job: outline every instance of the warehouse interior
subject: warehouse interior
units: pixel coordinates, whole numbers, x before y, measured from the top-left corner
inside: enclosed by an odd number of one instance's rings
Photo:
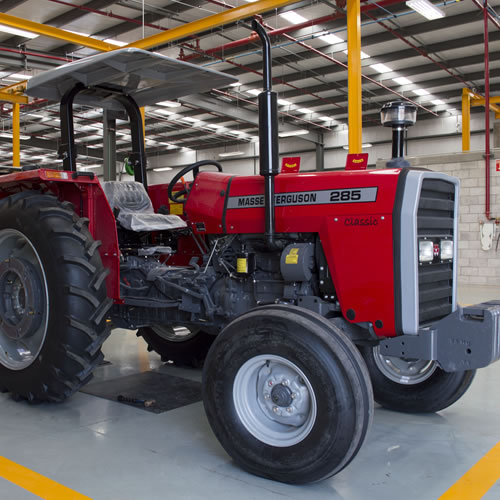
[[[216,161],[230,176],[258,176],[261,157],[266,154],[260,137],[258,97],[263,90],[263,48],[251,22],[258,19],[271,40],[273,90],[277,93],[279,166],[298,162],[304,178],[345,171],[348,155],[367,154],[366,171],[385,171],[393,154],[394,131],[381,124],[381,106],[401,100],[416,110],[416,124],[404,125],[404,158],[414,170],[441,173],[459,178],[456,273],[457,301],[463,307],[500,299],[500,3],[496,0],[232,0],[4,0],[0,4],[0,179],[20,171],[63,170],[65,144],[60,102],[30,94],[30,81],[37,82],[48,72],[89,57],[133,46],[231,77],[222,85],[189,95],[167,95],[158,102],[141,107],[148,186],[168,183],[183,169],[199,161]],[[435,413],[398,413],[375,403],[372,425],[361,449],[346,468],[322,481],[297,485],[259,477],[242,469],[221,446],[207,419],[201,395],[202,361],[187,367],[159,354],[135,329],[118,326],[102,346],[104,358],[94,371],[92,380],[63,403],[29,401],[8,391],[1,393],[0,497],[11,500],[40,499],[233,498],[387,499],[494,499],[500,496],[499,363],[479,369],[470,390],[454,404]],[[76,172],[102,181],[134,181],[131,145],[132,131],[126,114],[79,103],[73,107]],[[377,256],[379,242],[369,242]],[[488,346],[489,351],[500,351],[500,345]]]

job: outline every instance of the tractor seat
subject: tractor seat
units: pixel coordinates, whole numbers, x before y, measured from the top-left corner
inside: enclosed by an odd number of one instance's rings
[[[118,212],[116,218],[123,228],[133,231],[139,232],[144,231],[157,231],[179,229],[188,227],[186,223],[181,217],[174,215],[166,215],[154,213],[153,205],[143,185],[138,182],[107,181],[101,183],[105,195],[113,211]]]

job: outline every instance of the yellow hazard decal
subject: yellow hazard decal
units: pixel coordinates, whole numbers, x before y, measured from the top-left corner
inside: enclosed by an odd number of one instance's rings
[[[183,213],[183,204],[181,203],[170,203],[170,207],[169,205],[170,210],[170,214],[182,215]]]
[[[287,264],[298,264],[298,258],[299,248],[292,248],[288,254],[286,255],[285,262]]]

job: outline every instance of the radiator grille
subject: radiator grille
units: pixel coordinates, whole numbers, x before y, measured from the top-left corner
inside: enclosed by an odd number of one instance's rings
[[[456,246],[457,239],[454,233],[454,219],[455,187],[453,183],[438,179],[423,179],[417,217],[417,233],[419,239],[426,238],[438,244],[443,239],[453,239]],[[439,257],[435,257],[431,263],[419,263],[418,281],[419,299],[419,322],[421,326],[435,321],[451,313],[453,306],[453,261],[441,261]]]

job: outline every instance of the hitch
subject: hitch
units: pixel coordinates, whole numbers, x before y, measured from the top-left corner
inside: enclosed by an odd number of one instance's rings
[[[403,335],[381,341],[380,346],[381,353],[385,356],[390,356],[428,360],[435,360],[444,371],[451,372],[476,369],[487,366],[500,358],[500,301],[492,301],[466,307],[459,307],[452,313],[428,328],[420,329],[417,335]]]

